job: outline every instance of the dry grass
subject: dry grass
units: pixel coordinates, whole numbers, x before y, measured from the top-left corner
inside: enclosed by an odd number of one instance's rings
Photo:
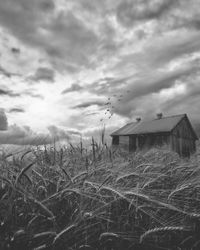
[[[198,159],[198,153],[189,160],[182,160],[174,153],[163,150],[153,149],[146,153],[140,152],[133,154],[109,148],[104,144],[104,139],[102,136],[102,144],[98,144],[92,138],[91,149],[85,149],[82,140],[79,146],[72,146],[58,150],[48,146],[43,150],[37,149],[31,150],[15,155],[2,153],[0,163],[0,249],[28,249],[58,250],[71,249],[175,249],[199,249],[200,241],[200,163]]]

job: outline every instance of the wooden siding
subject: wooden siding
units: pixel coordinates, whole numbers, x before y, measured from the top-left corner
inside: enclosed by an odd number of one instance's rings
[[[127,150],[129,150],[129,136],[120,136],[119,139],[119,146]]]
[[[137,150],[148,149],[152,147],[161,147],[165,145],[168,145],[169,148],[170,140],[169,134],[161,133],[159,134],[154,134],[140,135],[134,136],[136,135],[124,136],[119,136],[119,146],[129,150],[131,152],[133,152]],[[112,143],[114,144],[112,145],[118,145],[116,144]],[[113,141],[114,143],[114,140]]]
[[[136,151],[137,147],[136,142],[136,136],[132,135],[130,136],[129,137],[129,151],[133,152]]]
[[[171,149],[176,152],[182,156],[189,156],[196,151],[196,145],[194,136],[191,129],[188,121],[187,118],[184,118],[174,129],[172,132],[171,137]]]
[[[169,134],[165,133],[158,133],[156,134],[139,135],[138,138],[138,145],[139,149],[147,149],[153,147],[161,147],[169,144]]]

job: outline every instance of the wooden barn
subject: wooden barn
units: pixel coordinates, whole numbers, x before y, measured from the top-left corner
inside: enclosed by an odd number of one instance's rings
[[[112,138],[112,146],[122,147],[132,152],[138,150],[146,149],[150,149],[151,147],[164,146],[170,150],[177,152],[181,156],[188,157],[196,151],[196,141],[198,138],[186,114],[183,114],[165,117],[160,113],[155,119],[147,121],[142,121],[139,117],[136,122],[129,123],[124,126],[111,134]]]

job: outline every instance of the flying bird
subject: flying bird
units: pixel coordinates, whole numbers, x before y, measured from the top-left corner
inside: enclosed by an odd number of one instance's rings
[[[20,53],[20,49],[18,48],[13,48],[15,47],[11,48],[11,51],[14,53],[19,54]]]

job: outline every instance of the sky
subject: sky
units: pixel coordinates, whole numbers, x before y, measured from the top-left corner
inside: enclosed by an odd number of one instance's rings
[[[200,122],[199,112],[200,104],[200,0],[49,0],[0,0],[0,144],[38,145],[61,139],[66,142],[71,142],[79,140],[80,136],[87,139],[100,133],[101,129],[105,126],[108,134],[117,128],[139,117],[146,119],[154,118],[159,111],[166,115],[187,113],[190,119],[196,123]]]

